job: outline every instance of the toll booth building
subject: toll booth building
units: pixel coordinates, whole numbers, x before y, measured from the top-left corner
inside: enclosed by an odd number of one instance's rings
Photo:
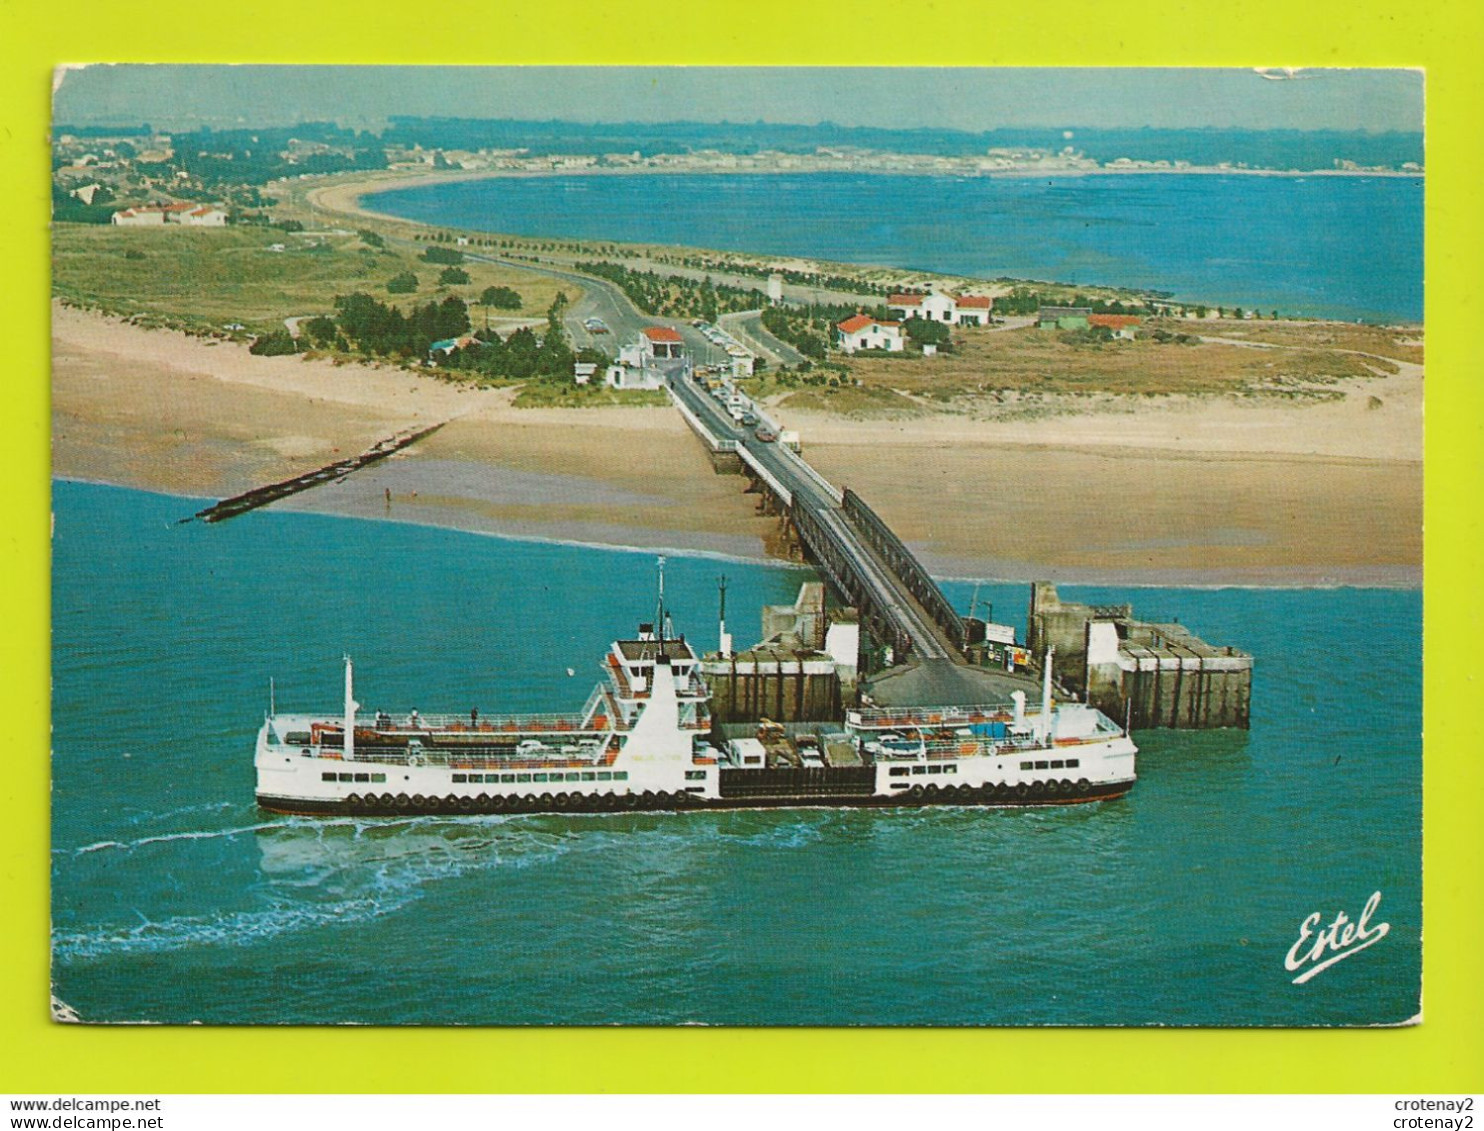
[[[636,341],[621,348],[617,362],[607,370],[606,381],[612,387],[624,389],[646,388],[651,389],[662,388],[671,376],[685,377],[689,374],[691,363],[681,334],[672,328],[651,326],[643,329]]]

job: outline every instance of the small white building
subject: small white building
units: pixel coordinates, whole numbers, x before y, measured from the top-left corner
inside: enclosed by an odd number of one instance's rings
[[[1102,327],[1108,329],[1114,337],[1123,340],[1132,340],[1136,338],[1141,319],[1137,316],[1121,314],[1094,314],[1089,315],[1087,320],[1089,327]]]
[[[579,386],[584,386],[590,383],[597,369],[597,364],[589,362],[574,362],[574,383]]]
[[[130,208],[113,212],[110,223],[117,226],[143,226],[162,227],[165,222],[165,216],[162,210],[147,208]]]
[[[681,334],[671,327],[649,326],[642,329],[636,341],[620,348],[617,362],[605,371],[605,381],[610,387],[621,389],[662,389],[671,376],[689,377],[691,362]]]
[[[225,227],[228,219],[228,213],[222,209],[212,206],[202,206],[185,211],[178,212],[173,218],[174,222],[187,226],[206,227]],[[167,220],[172,218],[167,215]]]
[[[621,361],[607,367],[604,373],[604,383],[613,389],[626,390],[645,389],[651,390],[664,388],[666,381],[665,374],[656,369],[626,364]]]
[[[776,305],[782,302],[784,278],[781,274],[775,273],[770,275],[767,281],[767,296],[770,303]]]
[[[872,349],[898,352],[904,350],[905,342],[900,323],[894,322],[880,322],[863,314],[858,314],[838,324],[837,329],[838,348],[843,352],[849,354],[865,349]]]

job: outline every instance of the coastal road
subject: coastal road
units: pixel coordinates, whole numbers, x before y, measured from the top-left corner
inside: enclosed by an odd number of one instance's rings
[[[570,306],[563,320],[575,350],[591,346],[614,358],[620,347],[635,342],[643,328],[650,326],[667,326],[680,332],[693,360],[700,365],[726,364],[729,358],[698,330],[683,320],[651,317],[642,313],[617,284],[605,279],[552,265],[467,253],[466,258],[539,273],[576,284],[582,288],[583,296]],[[608,329],[608,333],[594,333],[584,323],[591,318],[599,319]]]
[[[569,270],[505,257],[493,256],[461,248],[465,259],[539,273],[576,284],[583,295],[568,307],[564,322],[574,348],[594,347],[616,357],[618,345],[634,341],[642,327],[657,323],[639,312],[619,287],[607,280]],[[583,323],[587,318],[599,318],[608,328],[609,334],[594,334]],[[390,241],[412,247],[419,246],[410,240],[387,236]],[[526,324],[541,325],[544,319]]]
[[[761,310],[722,314],[717,321],[721,327],[735,338],[746,348],[768,359],[772,364],[794,367],[807,360],[800,351],[773,335],[761,322]]]
[[[644,326],[653,324],[653,320],[642,315],[618,286],[607,280],[559,268],[518,260],[466,253],[468,259],[536,272],[574,283],[582,289],[582,297],[570,304],[564,317],[564,323],[575,349],[594,347],[610,355],[616,355],[618,346],[633,341]],[[590,318],[598,318],[608,329],[608,333],[593,333],[583,323]]]

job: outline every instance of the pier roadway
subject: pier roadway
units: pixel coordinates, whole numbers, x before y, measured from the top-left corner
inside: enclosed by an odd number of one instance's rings
[[[863,618],[878,623],[877,632],[893,647],[899,661],[908,653],[927,663],[957,666],[962,656],[950,638],[910,592],[880,554],[845,515],[839,495],[826,486],[798,454],[781,445],[758,440],[751,430],[738,427],[713,399],[691,381],[673,380],[670,385],[676,396],[718,437],[731,440],[789,492],[794,523],[816,562],[840,591],[860,607]]]
[[[893,647],[898,665],[872,680],[871,692],[878,702],[894,705],[965,705],[1007,701],[1012,689],[1035,691],[1034,681],[968,666],[956,642],[909,589],[905,581],[845,511],[842,496],[796,453],[781,444],[759,441],[752,430],[738,427],[713,399],[691,381],[676,378],[669,387],[716,438],[733,442],[754,466],[785,487],[794,524],[819,567],[858,609],[875,634]],[[693,358],[702,363],[723,363],[726,357],[689,323],[644,316],[616,283],[561,267],[466,252],[468,258],[542,273],[580,285],[583,296],[568,309],[565,322],[576,348],[592,345],[613,355],[619,345],[635,340],[646,325],[669,325],[680,331]],[[603,320],[610,334],[594,335],[582,323],[592,316]],[[912,559],[919,585],[927,576]],[[940,608],[948,607],[941,594],[931,594]],[[748,327],[765,336],[760,320]],[[917,663],[900,666],[909,655]],[[780,341],[781,353],[793,349]],[[897,545],[898,556],[909,552]]]

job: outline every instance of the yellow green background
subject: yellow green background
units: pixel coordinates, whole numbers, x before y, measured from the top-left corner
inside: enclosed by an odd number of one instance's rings
[[[0,496],[0,705],[6,725],[0,785],[0,1092],[591,1091],[1221,1091],[1466,1092],[1484,1085],[1484,872],[1480,872],[1484,733],[1479,720],[1481,415],[1484,327],[1480,241],[1484,220],[1484,7],[1475,0],[1295,0],[1018,4],[933,0],[911,15],[899,0],[827,3],[774,0],[724,5],[647,0],[555,3],[261,0],[241,6],[197,0],[22,2],[0,2],[0,330],[5,431]],[[445,1030],[225,1029],[59,1026],[48,1021],[48,116],[52,66],[80,61],[676,64],[1402,66],[1427,68],[1427,387],[1424,1024],[1407,1029],[1347,1031],[840,1030]]]

